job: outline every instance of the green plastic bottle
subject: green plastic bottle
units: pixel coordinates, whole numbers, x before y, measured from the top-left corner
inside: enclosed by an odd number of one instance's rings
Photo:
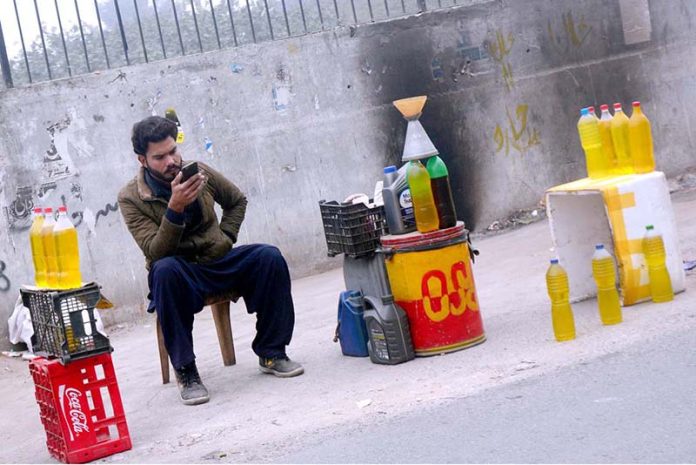
[[[439,225],[438,216],[431,187],[430,177],[426,168],[419,160],[414,160],[409,163],[407,170],[407,180],[411,194],[417,230],[421,233],[426,233],[432,231],[437,230]]]
[[[447,228],[455,226],[457,221],[455,208],[447,168],[444,162],[439,156],[435,155],[430,158],[427,163],[427,170],[430,177],[431,187],[438,216],[439,225],[439,229]]]

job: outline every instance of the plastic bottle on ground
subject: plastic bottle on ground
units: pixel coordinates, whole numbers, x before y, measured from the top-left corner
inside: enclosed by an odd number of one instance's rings
[[[58,218],[53,229],[53,234],[58,267],[58,286],[62,289],[71,289],[81,287],[82,283],[79,254],[78,238],[77,231],[67,215],[67,208],[62,205],[59,209]]]
[[[58,265],[55,247],[55,242],[53,236],[53,229],[56,223],[53,214],[53,209],[49,207],[44,209],[45,217],[41,231],[41,239],[44,250],[44,256],[46,264],[46,287],[54,289],[59,289],[58,276]]]
[[[614,114],[611,123],[611,130],[615,153],[617,161],[617,174],[630,174],[634,173],[633,159],[630,149],[629,133],[628,129],[629,125],[629,119],[624,113],[620,103],[614,103]]]
[[[430,158],[427,163],[427,169],[431,182],[431,187],[437,211],[439,224],[439,229],[449,228],[455,226],[457,221],[456,214],[451,188],[447,167],[444,162],[439,156],[435,155]]]
[[[409,163],[407,171],[407,178],[412,200],[417,230],[421,233],[426,233],[438,229],[439,223],[438,216],[431,187],[430,177],[426,168],[419,160],[414,160]]]
[[[551,300],[551,309],[553,330],[556,340],[560,342],[575,339],[575,328],[572,310],[569,300],[569,286],[567,273],[559,264],[558,259],[551,259],[549,268],[546,273],[546,281],[548,294]]]
[[[673,291],[670,277],[666,265],[666,254],[662,237],[655,229],[653,225],[648,225],[646,228],[646,233],[642,243],[642,247],[648,269],[650,284],[650,289],[653,302],[659,303],[673,300]]]
[[[581,109],[581,116],[577,124],[578,131],[582,147],[585,153],[588,177],[592,178],[599,178],[606,175],[602,159],[602,149],[598,123],[597,119],[589,114],[588,108]]]
[[[619,174],[617,171],[617,160],[611,133],[611,122],[613,118],[609,110],[609,106],[605,104],[601,106],[601,117],[599,121],[599,125],[600,137],[602,145],[602,151],[604,163],[608,170],[609,174]]]
[[[648,173],[654,171],[655,165],[652,136],[650,123],[647,117],[642,111],[639,100],[632,103],[633,109],[632,115],[629,120],[629,134],[630,148],[636,173]]]
[[[614,259],[610,253],[605,249],[603,244],[596,244],[592,262],[592,270],[594,279],[598,288],[597,296],[600,318],[604,325],[610,325],[622,322],[622,313],[620,305],[619,296],[616,286],[616,272]]]
[[[41,232],[45,218],[41,208],[35,208],[33,212],[33,220],[29,232],[32,255],[34,267],[35,281],[35,285],[40,288],[44,288],[47,287],[47,278],[45,254],[41,234]]]

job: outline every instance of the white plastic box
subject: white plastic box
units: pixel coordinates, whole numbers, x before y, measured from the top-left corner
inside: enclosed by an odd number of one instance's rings
[[[645,174],[636,174],[597,179],[585,178],[548,189],[546,193],[546,205],[552,239],[556,254],[569,276],[571,301],[576,301],[596,296],[596,287],[592,275],[591,262],[595,244],[602,243],[615,256],[618,267],[619,284],[624,306],[650,299],[648,272],[641,247],[646,225],[652,224],[663,237],[667,258],[666,263],[675,293],[685,290],[685,277],[672,205],[665,176],[661,171]]]

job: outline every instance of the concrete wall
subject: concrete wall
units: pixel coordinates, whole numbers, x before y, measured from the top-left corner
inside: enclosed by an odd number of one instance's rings
[[[0,321],[10,315],[21,284],[31,282],[32,270],[28,238],[28,206],[67,204],[79,229],[83,277],[103,284],[103,291],[117,306],[104,314],[111,322],[142,315],[146,292],[144,260],[115,209],[117,191],[137,171],[128,136],[134,121],[175,106],[185,129],[184,157],[201,159],[222,171],[249,195],[249,207],[240,238],[242,242],[271,242],[284,250],[295,278],[341,264],[339,258],[327,258],[317,200],[340,199],[356,191],[371,193],[384,165],[398,162],[406,125],[391,104],[394,99],[424,94],[430,96],[421,120],[450,169],[459,215],[474,230],[516,210],[536,204],[549,186],[585,175],[584,160],[574,127],[580,106],[640,99],[652,121],[658,168],[672,174],[696,163],[691,151],[696,89],[690,70],[693,65],[695,2],[627,0],[612,1],[538,0],[521,2],[491,1],[386,22],[104,72],[0,92]],[[0,346],[7,345],[6,328],[0,329]]]

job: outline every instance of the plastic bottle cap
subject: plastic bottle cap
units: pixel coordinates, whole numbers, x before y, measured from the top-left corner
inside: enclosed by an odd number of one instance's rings
[[[392,165],[385,167],[383,171],[384,171],[384,174],[392,173],[397,171],[396,166]]]
[[[640,106],[640,102],[638,101],[633,101],[632,104],[633,107],[638,107]]]
[[[622,109],[622,105],[619,103],[614,103],[614,105],[613,105],[615,110],[620,110]]]
[[[589,106],[588,109],[589,113],[594,113],[595,111],[594,106]]]
[[[610,109],[608,108],[610,107],[606,104],[604,104],[600,106],[600,110],[602,111]]]
[[[587,108],[582,108],[581,111],[581,116],[584,116],[589,114],[589,109]]]
[[[550,258],[550,263],[553,264],[558,264],[559,262],[558,258],[552,258],[551,260]]]
[[[652,225],[647,225],[646,228],[646,230],[653,230],[654,228],[654,226]]]
[[[37,214],[41,214],[42,212],[42,208],[38,208],[38,207],[33,209],[33,212]]]
[[[604,245],[600,243],[601,244],[596,244],[595,249],[598,250],[604,249]]]
[[[44,210],[45,213],[52,213],[53,211],[54,210],[50,207],[46,207]]]
[[[58,208],[58,211],[61,212],[67,213],[67,208],[66,206],[62,206]]]

